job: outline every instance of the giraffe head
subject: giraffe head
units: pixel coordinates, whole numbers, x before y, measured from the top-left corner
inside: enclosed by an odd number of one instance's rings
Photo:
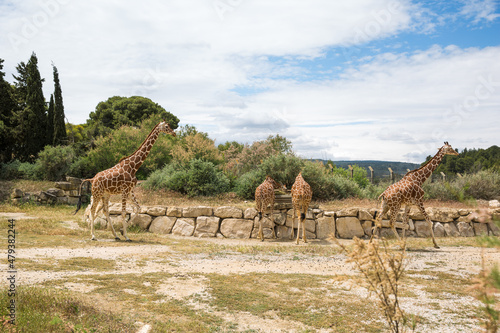
[[[277,182],[272,178],[269,176],[267,176],[266,179],[267,182],[271,183],[274,189],[278,189],[286,192],[286,185],[283,185]]]
[[[169,134],[175,137],[176,135],[176,134],[171,128],[167,122],[163,121],[158,125],[159,127],[159,131],[164,133]]]
[[[441,149],[443,150],[443,154],[455,155],[459,155],[452,147],[452,146],[447,143],[449,142],[444,142],[444,146]]]

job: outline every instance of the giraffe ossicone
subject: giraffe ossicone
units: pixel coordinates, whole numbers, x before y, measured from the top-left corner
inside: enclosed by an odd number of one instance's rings
[[[397,239],[401,239],[395,228],[395,223],[397,215],[402,205],[405,204],[405,209],[403,217],[403,230],[402,228],[403,238],[405,237],[405,230],[408,225],[408,217],[411,205],[416,205],[424,217],[429,227],[433,243],[435,248],[439,248],[434,237],[433,224],[426,212],[423,203],[424,192],[421,185],[428,179],[440,163],[445,155],[459,155],[446,141],[443,146],[438,150],[437,154],[421,167],[417,169],[410,171],[399,181],[391,185],[379,196],[379,201],[381,198],[381,207],[379,213],[375,218],[375,225],[373,228],[372,237],[378,233],[378,229],[381,228],[381,224],[382,216],[390,211],[390,226]]]
[[[117,235],[111,222],[109,215],[109,199],[112,194],[121,194],[122,198],[122,207],[121,214],[123,229],[123,235],[128,242],[130,240],[127,235],[126,206],[126,201],[130,195],[136,209],[134,217],[139,213],[140,207],[134,194],[133,190],[137,183],[136,173],[150,152],[160,133],[164,133],[176,136],[175,132],[171,129],[168,123],[162,121],[155,126],[147,137],[137,150],[132,154],[123,158],[114,166],[98,173],[92,178],[83,180],[80,186],[79,193],[79,199],[75,215],[81,207],[81,189],[83,184],[88,181],[92,183],[92,191],[90,215],[91,235],[91,240],[96,240],[94,233],[94,221],[96,217],[96,210],[100,202],[102,202],[102,208],[104,211],[107,222],[111,227],[116,240],[120,239]]]

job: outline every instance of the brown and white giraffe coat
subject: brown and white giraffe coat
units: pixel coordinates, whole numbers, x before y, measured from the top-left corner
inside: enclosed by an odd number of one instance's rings
[[[305,226],[305,220],[307,211],[310,203],[312,199],[312,191],[311,187],[304,179],[300,171],[300,173],[296,178],[291,191],[292,198],[292,202],[294,207],[294,211],[297,215],[298,221],[297,238],[296,243],[299,244],[300,230],[301,225],[302,227],[303,240],[306,244],[307,242]],[[292,221],[292,231],[293,229],[293,222],[295,219],[295,215]],[[293,239],[293,231],[290,238]]]
[[[397,238],[400,238],[395,228],[395,224],[396,218],[401,206],[405,204],[405,209],[403,217],[403,222],[405,226],[403,229],[403,238],[408,220],[408,216],[411,204],[416,205],[424,216],[430,228],[432,240],[436,248],[439,248],[436,242],[433,231],[433,225],[424,208],[423,201],[424,192],[421,185],[428,179],[434,170],[435,170],[446,154],[455,155],[459,155],[446,141],[444,145],[439,149],[436,155],[423,166],[407,173],[401,180],[389,186],[379,197],[382,201],[380,211],[375,221],[374,233],[377,233],[377,229],[381,227],[381,220],[383,215],[390,211],[390,226]]]
[[[91,239],[95,241],[94,228],[94,223],[97,207],[101,201],[108,224],[111,225],[113,234],[118,241],[119,239],[109,218],[109,199],[112,194],[122,194],[122,212],[123,234],[126,240],[130,241],[127,235],[126,208],[126,202],[130,194],[136,209],[136,215],[139,211],[139,205],[134,195],[133,190],[137,183],[136,172],[145,160],[161,132],[176,136],[175,132],[170,128],[169,124],[163,121],[156,125],[142,144],[133,154],[120,160],[118,164],[106,170],[99,172],[93,178],[84,180],[82,184],[87,181],[91,181],[92,187],[91,210],[90,218],[91,226]],[[81,208],[81,196],[80,199],[75,213]]]
[[[269,211],[272,224],[274,227],[274,214],[273,214],[275,198],[275,189],[286,189],[284,186],[278,183],[273,179],[269,176],[267,176],[264,182],[256,188],[255,195],[256,208],[259,213],[259,230],[258,234],[262,242],[264,239],[262,225],[263,216]],[[273,227],[272,230],[273,238],[277,238]]]

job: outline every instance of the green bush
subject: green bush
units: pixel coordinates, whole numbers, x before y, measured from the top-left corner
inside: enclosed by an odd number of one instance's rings
[[[241,176],[236,180],[234,190],[240,198],[249,199],[253,199],[255,196],[255,191],[258,186],[263,182],[266,176],[266,173],[260,169],[256,169],[246,173]]]
[[[70,167],[75,157],[75,153],[71,146],[57,146],[55,147],[47,146],[39,153],[39,157],[36,161],[36,168],[35,172],[39,172],[42,179],[54,181],[62,180],[69,173]]]
[[[0,179],[7,179],[5,180],[18,179],[41,180],[43,179],[42,171],[39,165],[26,162],[21,162],[17,160],[12,161],[4,164],[0,164]]]
[[[206,196],[215,195],[229,191],[230,181],[213,163],[197,159],[193,159],[187,165],[175,164],[168,165],[161,170],[152,173],[145,183],[146,188],[164,188],[176,191],[191,196],[203,195]]]
[[[476,199],[481,199],[488,200],[500,198],[500,173],[488,170],[484,170],[474,174],[467,175],[460,180],[464,182],[463,189],[466,196]]]

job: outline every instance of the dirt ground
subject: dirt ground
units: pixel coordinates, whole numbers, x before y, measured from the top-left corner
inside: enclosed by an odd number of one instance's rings
[[[358,274],[354,266],[346,262],[346,255],[340,254],[331,256],[311,255],[301,255],[299,259],[292,252],[256,254],[225,254],[212,256],[204,254],[186,254],[177,252],[168,245],[156,244],[126,244],[122,246],[109,239],[103,239],[92,243],[96,246],[87,246],[90,241],[82,239],[82,248],[49,247],[19,249],[17,259],[41,260],[45,261],[87,257],[95,259],[116,260],[116,265],[113,270],[101,271],[87,270],[81,271],[49,269],[18,272],[18,280],[20,284],[41,284],[83,274],[87,276],[107,274],[121,275],[126,274],[162,272],[176,274],[172,278],[164,282],[157,292],[169,298],[184,299],[195,294],[209,293],[204,274],[214,273],[221,274],[268,273],[299,273],[332,277],[332,283],[341,287],[346,295],[366,298],[371,302],[376,302],[374,295],[370,296],[365,288],[337,281],[334,276],[349,276]],[[425,275],[428,270],[450,274],[462,279],[472,279],[480,270],[483,255],[487,265],[500,262],[500,254],[497,250],[463,246],[432,248],[429,239],[429,247],[423,250],[407,251],[407,269],[411,276],[426,279],[436,279],[436,275]],[[427,323],[419,327],[418,332],[469,332],[482,331],[478,320],[467,314],[461,316],[448,310],[460,307],[476,308],[481,304],[472,297],[445,293],[436,299],[423,289],[415,288],[415,297],[401,299],[403,310],[428,319]],[[259,332],[281,332],[309,330],[304,324],[277,318],[260,318],[248,313],[230,314],[211,309],[211,311],[228,321],[236,322],[241,330],[253,330]],[[207,242],[230,247],[247,246],[296,246],[293,242],[217,239],[192,239],[198,242]],[[69,282],[64,287],[75,292],[90,293],[96,286],[91,283]],[[335,246],[333,242],[311,240],[309,244],[301,244],[300,247],[314,245]],[[0,218],[30,218],[25,214],[1,213]],[[67,228],[80,228],[75,222],[67,222]],[[170,239],[182,241],[184,238],[168,235]],[[146,324],[138,332],[148,332],[149,328]],[[351,244],[351,240],[340,240],[345,244]],[[194,308],[207,306],[199,304],[193,304]],[[134,289],[123,292],[134,293]],[[428,306],[439,302],[439,306]]]

